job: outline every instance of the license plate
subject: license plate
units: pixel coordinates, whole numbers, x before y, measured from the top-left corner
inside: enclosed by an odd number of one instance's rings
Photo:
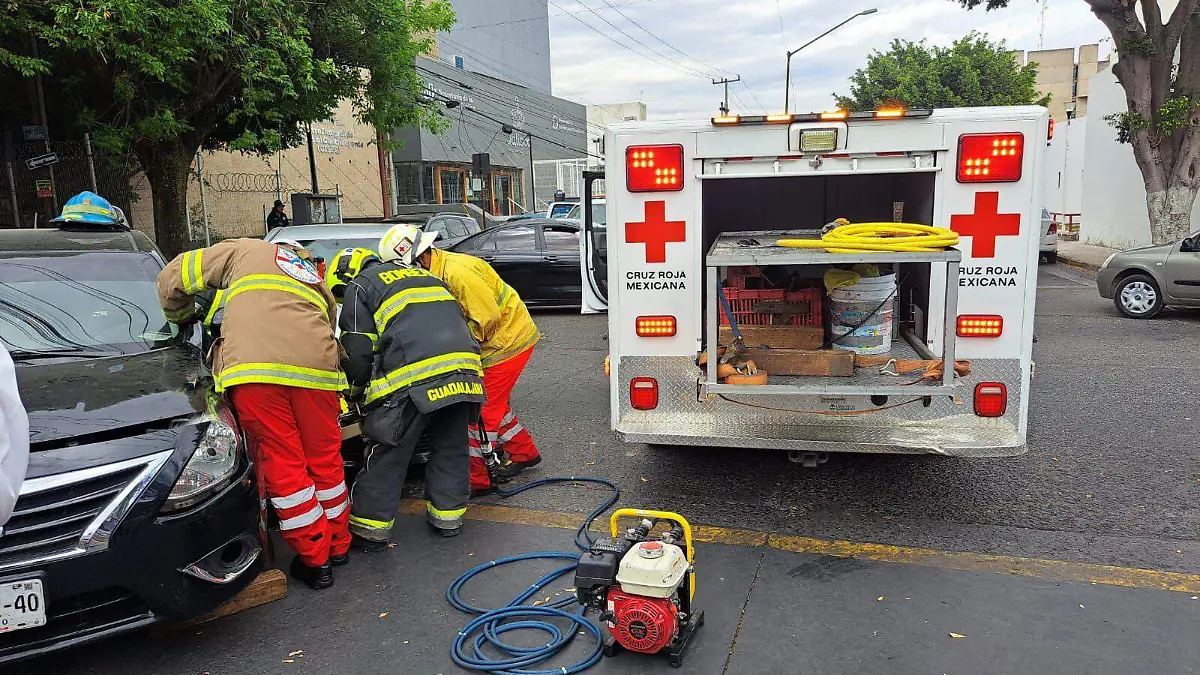
[[[46,615],[43,584],[41,579],[27,579],[0,583],[0,633],[44,626],[46,622]]]

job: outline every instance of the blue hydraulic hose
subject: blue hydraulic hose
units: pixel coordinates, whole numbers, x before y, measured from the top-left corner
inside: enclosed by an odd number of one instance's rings
[[[547,551],[517,555],[490,561],[469,570],[455,579],[445,593],[450,605],[462,612],[478,615],[458,633],[450,654],[455,663],[467,669],[502,675],[569,675],[581,672],[598,662],[602,656],[603,637],[599,627],[585,618],[586,608],[581,606],[576,613],[565,609],[577,603],[574,595],[543,605],[523,604],[560,578],[577,568],[579,553]],[[494,609],[479,608],[463,601],[460,594],[463,587],[478,574],[505,564],[538,559],[571,561],[570,563],[545,575],[502,608]],[[608,479],[589,477],[556,477],[536,480],[510,490],[496,490],[504,499],[541,486],[560,483],[590,483],[607,486],[613,493],[588,516],[575,534],[574,541],[579,550],[589,550],[593,541],[589,531],[593,522],[619,500],[619,488]],[[525,669],[547,661],[572,642],[577,635],[585,633],[596,640],[595,648],[581,660],[569,666],[538,670]],[[522,647],[505,642],[501,636],[506,632],[523,629],[540,631],[550,638],[543,646]],[[554,620],[571,621],[570,630],[564,630]],[[484,651],[485,646],[504,655],[498,658]]]

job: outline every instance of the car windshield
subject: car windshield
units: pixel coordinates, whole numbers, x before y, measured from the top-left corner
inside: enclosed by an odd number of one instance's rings
[[[87,252],[75,254],[0,257],[0,341],[13,353],[136,353],[164,346],[179,335],[178,327],[166,321],[158,300],[156,279],[162,265],[149,253]]]
[[[329,263],[337,252],[346,248],[364,248],[373,251],[377,249],[382,233],[377,237],[350,237],[338,238],[298,240],[313,256],[322,258]]]
[[[606,227],[606,202],[594,201],[592,204],[592,224],[599,227]],[[576,204],[565,217],[567,219],[579,220],[581,217],[581,205]]]

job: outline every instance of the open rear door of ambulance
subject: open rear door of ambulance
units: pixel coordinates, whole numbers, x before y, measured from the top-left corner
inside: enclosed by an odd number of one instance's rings
[[[598,217],[603,211],[603,205],[596,204],[593,194],[593,186],[596,181],[604,179],[604,172],[596,172],[584,171],[584,201],[582,211],[582,227],[580,239],[580,262],[582,285],[581,313],[588,314],[608,312],[607,284],[608,268],[607,255],[607,235],[606,218]]]

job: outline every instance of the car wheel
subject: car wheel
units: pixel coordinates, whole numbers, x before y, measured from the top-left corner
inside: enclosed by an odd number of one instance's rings
[[[1052,251],[1043,254],[1044,257],[1047,263],[1052,264],[1057,264],[1057,251]]]
[[[1127,317],[1138,319],[1146,319],[1154,317],[1162,311],[1164,304],[1161,293],[1155,281],[1149,276],[1141,274],[1135,274],[1122,279],[1116,286],[1114,294],[1114,303],[1118,310]]]

